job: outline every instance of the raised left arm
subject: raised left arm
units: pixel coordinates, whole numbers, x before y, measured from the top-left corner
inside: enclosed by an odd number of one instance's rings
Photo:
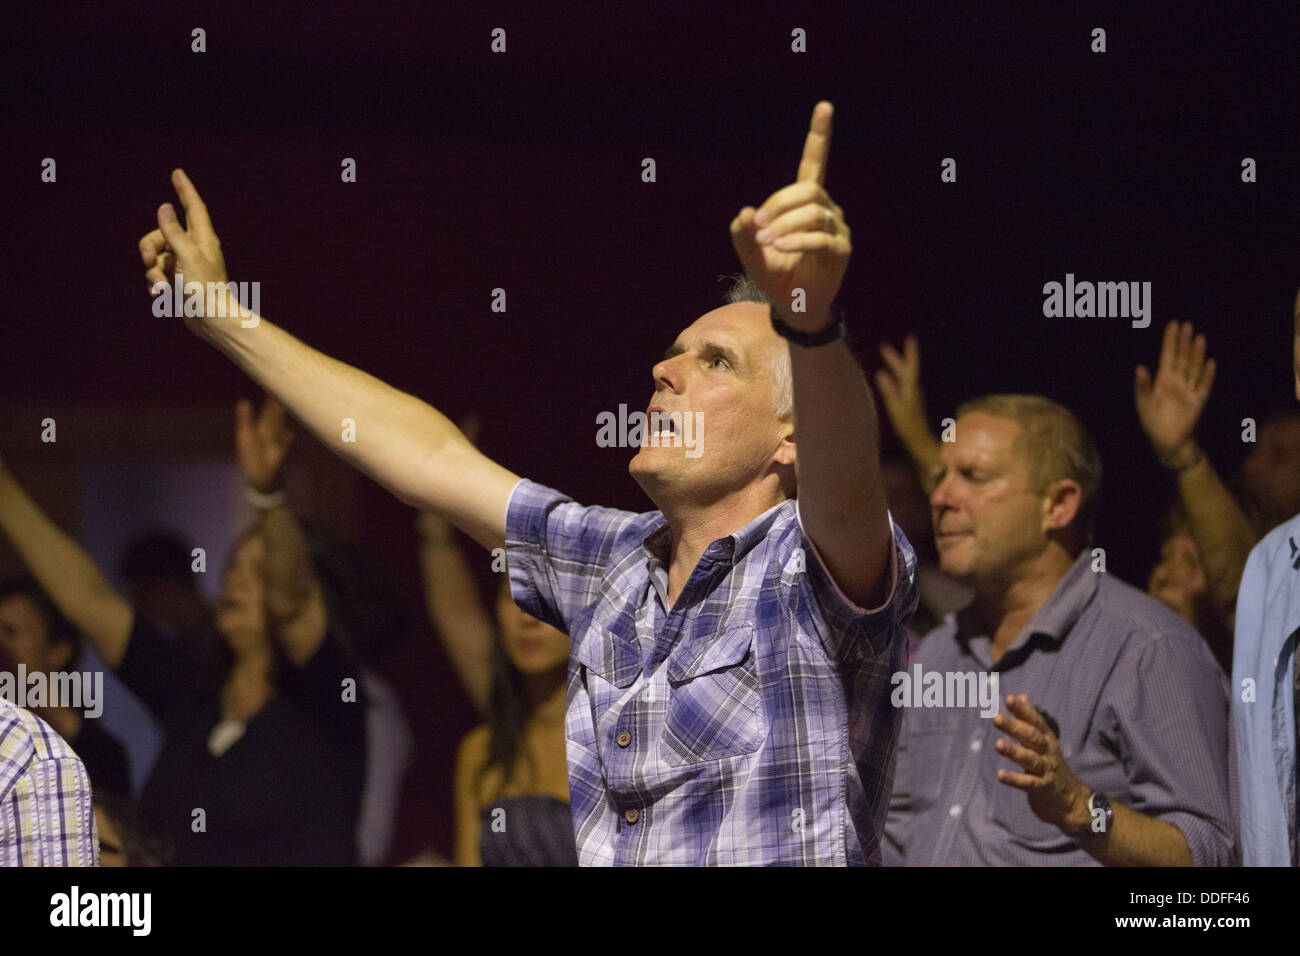
[[[299,667],[310,661],[323,642],[328,626],[328,617],[321,587],[314,570],[308,544],[297,519],[278,487],[280,470],[292,437],[286,423],[284,408],[273,398],[268,398],[255,419],[250,402],[241,399],[236,408],[236,444],[242,473],[248,486],[259,495],[278,498],[278,503],[261,508],[260,531],[263,539],[265,604],[272,633],[292,663]]]
[[[803,527],[841,590],[855,603],[874,608],[887,597],[892,540],[879,466],[879,435],[876,409],[863,370],[842,338],[825,345],[806,347],[790,342],[799,509]],[[839,208],[823,188],[831,131],[832,104],[822,101],[815,108],[795,183],[771,195],[758,210],[745,206],[731,224],[733,244],[747,272],[771,300],[776,316],[798,332],[819,333],[833,323],[831,305],[839,289],[851,251],[850,231]]]

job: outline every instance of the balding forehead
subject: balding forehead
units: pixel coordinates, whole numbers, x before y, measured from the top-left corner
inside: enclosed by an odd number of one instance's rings
[[[784,342],[772,328],[766,306],[758,303],[744,302],[726,305],[703,315],[680,333],[669,353],[676,354],[686,349],[698,348],[705,343],[715,344],[746,355],[752,364],[759,364],[772,359],[777,349],[784,348]]]
[[[779,338],[771,326],[767,305],[750,302],[743,302],[725,305],[702,315],[684,331],[705,334],[709,331],[720,330],[744,339],[748,341],[756,337],[766,337]]]
[[[974,428],[978,432],[988,433],[998,441],[1002,440],[1013,441],[1023,432],[1023,425],[1015,419],[992,414],[985,411],[970,411],[960,417],[955,424],[955,431],[959,441],[963,436],[963,431],[969,432],[971,428],[963,429],[963,423]]]
[[[961,416],[954,425],[955,441],[941,443],[941,454],[959,455],[969,460],[973,459],[989,463],[1014,461],[1021,458],[1018,445],[1024,433],[1023,427],[1018,421],[979,411],[973,411]]]

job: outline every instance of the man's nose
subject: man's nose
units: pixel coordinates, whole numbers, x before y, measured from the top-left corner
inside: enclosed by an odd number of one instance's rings
[[[930,498],[932,513],[936,513],[952,506],[953,502],[950,484],[950,475],[945,475],[938,483],[932,491]]]
[[[652,367],[652,376],[657,390],[661,388],[679,392],[682,377],[675,357],[661,360]]]

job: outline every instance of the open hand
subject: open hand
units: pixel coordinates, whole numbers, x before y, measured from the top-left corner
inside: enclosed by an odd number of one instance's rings
[[[894,430],[905,442],[914,438],[928,439],[930,435],[920,378],[920,364],[919,347],[916,336],[910,334],[905,337],[902,355],[887,343],[882,344],[879,351],[886,367],[875,372],[875,382]]]
[[[1164,460],[1184,451],[1193,439],[1193,433],[1211,391],[1216,369],[1214,359],[1206,360],[1206,339],[1204,335],[1194,336],[1193,324],[1171,321],[1165,329],[1158,368],[1154,381],[1146,366],[1138,366],[1135,372],[1135,401],[1140,423],[1157,455]]]
[[[1059,741],[1039,711],[1032,706],[1027,695],[1007,695],[1006,704],[1012,716],[1002,713],[993,716],[995,726],[1014,739],[999,738],[995,746],[999,754],[1018,763],[1024,772],[997,769],[997,779],[1002,783],[1024,791],[1028,797],[1030,808],[1042,821],[1055,825],[1067,834],[1075,833],[1090,820],[1087,805],[1088,790],[1073,774],[1061,750]]]
[[[255,418],[252,403],[243,398],[236,405],[236,447],[240,466],[245,482],[256,492],[267,494],[276,490],[280,472],[293,436],[288,426],[283,406],[272,397],[268,397]]]

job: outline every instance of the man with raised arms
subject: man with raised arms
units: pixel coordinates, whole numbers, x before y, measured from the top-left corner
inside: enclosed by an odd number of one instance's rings
[[[706,313],[681,332],[654,367],[649,416],[697,415],[707,440],[700,455],[691,457],[672,434],[647,436],[628,468],[658,510],[640,514],[578,505],[558,492],[523,479],[482,455],[446,417],[422,401],[317,352],[262,317],[244,314],[218,290],[186,324],[279,399],[327,445],[413,507],[441,515],[489,549],[506,547],[513,595],[522,609],[572,635],[566,706],[566,745],[575,836],[582,864],[878,864],[899,719],[890,702],[890,675],[906,663],[905,623],[916,605],[915,556],[887,512],[880,475],[876,411],[861,368],[844,340],[845,326],[834,302],[851,252],[850,229],[823,186],[831,133],[831,104],[816,105],[795,182],[733,218],[730,236],[747,273],[768,303],[736,302]],[[157,295],[176,272],[206,286],[227,281],[219,243],[200,197],[182,170],[171,177],[187,216],[183,227],[170,203],[158,208],[158,227],[139,243],[147,279]],[[340,441],[340,422],[352,418],[362,440]]]

